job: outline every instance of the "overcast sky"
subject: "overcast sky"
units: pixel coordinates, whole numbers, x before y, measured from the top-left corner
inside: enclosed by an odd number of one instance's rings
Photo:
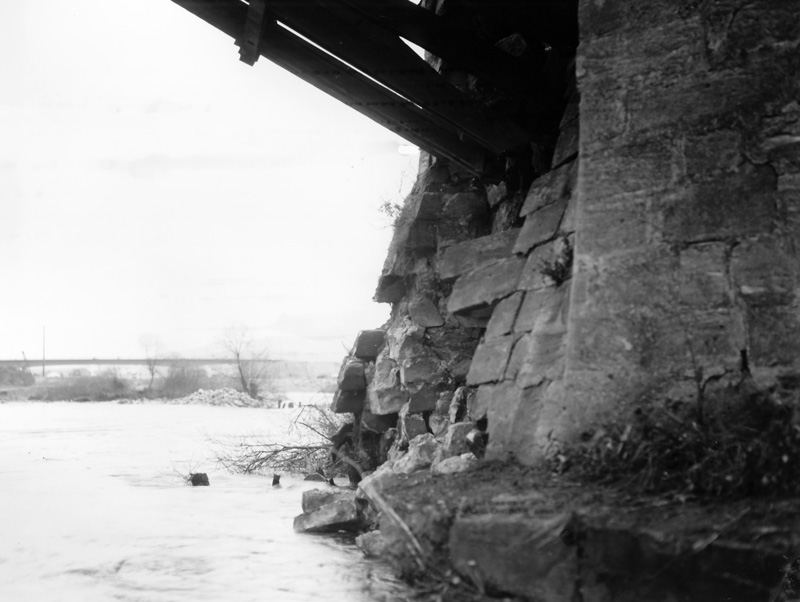
[[[265,340],[272,358],[340,359],[359,329],[378,327],[388,318],[388,306],[371,302],[391,232],[377,209],[383,200],[399,201],[416,173],[417,155],[401,154],[403,140],[262,58],[251,68],[240,62],[233,40],[168,0],[39,0],[0,3],[1,80],[0,115],[0,359],[42,358],[42,327],[46,328],[48,358],[142,356],[141,337],[159,336],[165,349],[187,356],[212,351],[225,328],[235,323],[248,324],[256,338]]]

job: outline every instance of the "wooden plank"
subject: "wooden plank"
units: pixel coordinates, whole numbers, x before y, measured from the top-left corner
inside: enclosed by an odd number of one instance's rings
[[[478,146],[461,141],[455,133],[432,121],[426,112],[277,25],[268,21],[262,30],[259,52],[263,56],[433,155],[445,158],[475,174],[481,174],[484,167],[485,151]],[[244,32],[248,6],[237,0],[171,0],[238,41]]]
[[[372,77],[394,91],[430,112],[444,125],[456,129],[462,137],[471,139],[498,156],[528,143],[528,137],[521,127],[497,112],[477,104],[473,99],[450,84],[394,34],[351,10],[339,0],[308,0],[300,3],[295,0],[267,0],[267,7],[279,20],[349,64]]]
[[[265,6],[264,0],[250,0],[248,8],[244,31],[240,45],[240,60],[253,67],[259,56],[259,44],[266,17]]]
[[[537,84],[537,76],[523,60],[508,54],[474,36],[454,28],[433,12],[404,0],[343,0],[343,4],[348,5],[376,23],[441,58],[456,68],[464,70],[503,90],[515,94],[528,94]]]
[[[475,174],[482,173],[485,161],[485,152],[478,146],[461,141],[458,136],[432,121],[425,111],[319,50],[279,26],[268,24],[262,37],[261,54],[299,77],[432,154],[448,159]]]

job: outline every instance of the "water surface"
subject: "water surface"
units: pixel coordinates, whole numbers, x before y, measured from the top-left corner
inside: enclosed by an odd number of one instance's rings
[[[403,590],[385,566],[364,560],[347,540],[293,533],[292,518],[300,512],[301,491],[316,485],[283,476],[281,488],[272,488],[270,478],[228,474],[213,464],[212,440],[256,431],[282,436],[294,410],[151,404],[21,402],[0,404],[0,600],[17,602],[198,601],[301,601],[324,600],[372,601],[404,599]],[[209,473],[211,487],[189,487],[181,477],[191,470]]]

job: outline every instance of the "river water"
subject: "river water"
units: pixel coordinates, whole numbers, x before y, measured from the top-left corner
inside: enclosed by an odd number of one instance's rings
[[[12,602],[80,602],[287,601],[346,600],[350,602],[404,600],[404,587],[393,579],[388,567],[364,559],[349,540],[293,533],[292,518],[300,512],[301,491],[319,485],[283,477],[281,488],[272,488],[270,478],[229,474],[213,464],[213,441],[253,432],[284,435],[293,411],[192,405],[16,402],[0,404],[0,600]],[[188,487],[180,476],[191,471],[208,473],[211,487]]]

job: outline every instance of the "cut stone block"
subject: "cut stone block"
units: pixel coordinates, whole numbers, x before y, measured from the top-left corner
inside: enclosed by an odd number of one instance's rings
[[[580,128],[580,119],[576,119],[564,125],[560,132],[552,160],[552,166],[558,166],[577,154],[579,150]]]
[[[746,163],[737,173],[729,175],[724,179],[701,183],[689,189],[690,198],[670,205],[664,210],[664,236],[667,241],[682,243],[739,236],[743,237],[769,231],[778,219],[776,197],[777,176],[773,167],[766,165],[751,165]]]
[[[568,306],[569,282],[560,287],[528,292],[524,299],[515,323],[514,329],[516,333],[530,331],[536,329],[539,333],[548,330],[554,332],[562,332],[566,326]]]
[[[795,296],[795,290],[797,286],[797,259],[789,255],[778,240],[759,240],[746,242],[737,246],[733,250],[731,260],[731,269],[738,293],[750,303],[765,306],[790,304]]]
[[[364,367],[364,362],[360,360],[352,358],[345,358],[340,370],[337,381],[339,391],[357,391],[366,389],[366,381]]]
[[[297,516],[294,520],[294,530],[299,532],[318,533],[336,532],[340,531],[357,532],[363,527],[355,501],[350,499],[343,499],[329,503],[310,513]]]
[[[469,401],[468,408],[467,407],[469,420],[476,421],[487,417],[490,408],[495,398],[505,398],[508,394],[510,389],[516,390],[516,386],[513,381],[506,381],[498,384],[484,384],[480,386],[475,394]]]
[[[467,385],[476,385],[489,382],[494,382],[503,380],[511,350],[518,337],[514,335],[507,335],[500,338],[485,342],[479,345],[473,358],[467,378]]]
[[[517,292],[500,301],[494,309],[485,334],[486,339],[489,340],[503,336],[511,332],[524,296],[524,292]]]
[[[446,280],[452,279],[479,268],[491,265],[512,255],[514,246],[520,230],[518,227],[513,229],[451,245],[445,248],[438,266],[440,277]]]
[[[416,297],[410,302],[408,307],[409,315],[412,321],[420,326],[427,328],[435,328],[443,325],[444,321],[435,303],[426,297]]]
[[[544,207],[562,199],[571,197],[577,183],[577,161],[571,161],[545,174],[534,181],[529,190],[520,213],[521,216],[526,216]]]
[[[487,214],[489,209],[488,202],[484,196],[474,191],[464,191],[444,196],[441,218],[446,221],[449,220],[475,220]]]
[[[407,400],[407,394],[402,389],[400,383],[400,370],[395,361],[388,357],[388,350],[384,349],[376,360],[374,377],[368,388],[368,396],[370,411],[375,414],[386,414],[397,413]]]
[[[448,310],[453,313],[489,306],[516,291],[519,280],[524,264],[524,258],[514,256],[501,261],[493,265],[482,268],[460,277],[456,282],[448,302]]]
[[[531,248],[553,239],[557,234],[568,203],[567,199],[562,199],[527,216],[514,248],[514,253],[527,253]]]
[[[365,330],[358,333],[356,340],[350,354],[356,358],[368,361],[374,361],[385,344],[386,338],[386,333],[384,330],[377,329],[373,330]]]
[[[423,417],[419,414],[411,414],[407,412],[401,411],[398,419],[399,435],[409,441],[420,435],[423,435],[427,433],[427,429]]]
[[[554,279],[558,275],[565,279],[571,278],[572,273],[572,243],[570,239],[559,237],[552,241],[538,246],[530,253],[520,279],[519,288],[525,290],[539,290],[561,284]]]
[[[440,387],[444,385],[428,383],[416,383],[406,388],[409,394],[408,401],[410,411],[415,412],[431,412],[435,410],[440,392]]]
[[[722,307],[730,304],[731,292],[728,283],[728,253],[730,245],[726,242],[716,242],[696,245],[680,251],[680,304],[699,308],[714,307]]]
[[[357,391],[343,391],[339,390],[335,392],[331,406],[331,410],[335,413],[356,413],[361,412],[364,408],[367,393],[363,390]]]
[[[402,384],[407,386],[414,383],[433,382],[440,380],[440,373],[442,369],[441,362],[435,359],[423,356],[419,357],[411,357],[400,362],[400,379]]]

